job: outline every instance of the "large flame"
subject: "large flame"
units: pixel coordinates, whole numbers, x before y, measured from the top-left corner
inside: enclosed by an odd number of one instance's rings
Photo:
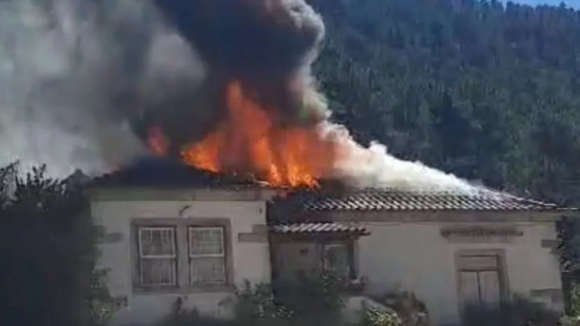
[[[335,144],[322,138],[316,126],[289,126],[281,124],[275,115],[279,111],[274,108],[266,108],[246,95],[240,82],[234,81],[227,85],[226,94],[227,116],[218,125],[216,129],[199,142],[187,145],[182,150],[181,155],[184,162],[195,167],[209,171],[250,175],[275,187],[318,187],[318,180],[331,172],[336,156]],[[164,147],[167,143],[158,129],[152,129],[150,136],[150,146],[155,153],[164,155],[167,151]]]

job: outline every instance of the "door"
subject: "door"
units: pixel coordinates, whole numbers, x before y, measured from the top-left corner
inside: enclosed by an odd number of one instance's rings
[[[460,306],[464,314],[468,313],[472,314],[487,313],[485,314],[499,313],[500,311],[503,294],[505,289],[502,280],[503,267],[501,263],[503,260],[499,254],[491,252],[475,252],[468,254],[460,254],[457,259],[458,271],[459,275],[458,280]]]

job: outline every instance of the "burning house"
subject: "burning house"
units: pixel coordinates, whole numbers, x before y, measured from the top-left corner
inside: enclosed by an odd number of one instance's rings
[[[318,93],[309,70],[323,39],[324,29],[321,18],[302,0],[157,0],[156,5],[198,55],[204,66],[204,77],[194,88],[181,85],[168,97],[154,98],[148,87],[132,95],[143,103],[132,124],[135,131],[157,158],[135,164],[95,180],[91,192],[91,214],[102,230],[100,266],[110,269],[108,284],[113,294],[126,297],[129,307],[116,314],[116,325],[149,324],[169,313],[176,301],[207,316],[231,317],[234,290],[248,281],[253,284],[290,281],[298,275],[316,276],[328,270],[346,277],[356,297],[366,297],[400,289],[412,291],[426,303],[434,321],[439,324],[459,322],[463,307],[473,304],[495,307],[519,294],[543,302],[557,310],[563,308],[558,259],[554,251],[557,236],[555,222],[563,212],[556,206],[485,190],[421,164],[402,161],[376,149],[359,146],[343,128],[331,122],[323,96]]]
[[[253,284],[291,281],[299,275],[315,277],[324,272],[338,273],[348,280],[352,299],[379,296],[398,289],[412,291],[425,302],[435,322],[443,324],[459,322],[462,309],[466,304],[498,305],[519,295],[545,303],[549,307],[560,310],[563,305],[558,259],[555,249],[557,238],[555,223],[564,212],[557,206],[515,197],[416,192],[381,189],[356,190],[322,186],[316,190],[303,191],[272,187],[266,184],[218,175],[156,158],[95,180],[91,192],[92,215],[102,231],[100,265],[110,270],[108,285],[113,294],[127,297],[128,307],[117,314],[115,321],[117,325],[148,324],[166,316],[178,299],[186,309],[195,309],[205,315],[223,318],[231,317],[234,291],[248,281]],[[355,316],[360,306],[350,307],[350,314]]]

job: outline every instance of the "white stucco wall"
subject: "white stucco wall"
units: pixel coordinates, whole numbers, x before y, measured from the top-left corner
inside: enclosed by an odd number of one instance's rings
[[[359,239],[358,252],[360,271],[362,275],[368,277],[367,292],[379,295],[392,290],[409,290],[415,292],[418,298],[425,301],[435,325],[456,323],[459,319],[459,312],[455,258],[456,251],[462,249],[504,249],[506,255],[509,289],[512,294],[529,295],[531,290],[561,288],[561,283],[557,258],[548,248],[542,248],[541,243],[542,239],[556,239],[555,223],[535,222],[508,223],[525,232],[523,236],[515,238],[512,243],[451,243],[440,235],[441,226],[462,226],[457,223],[438,223],[366,222],[361,224],[368,228],[372,235]],[[470,223],[465,225],[473,226],[478,224]]]
[[[105,233],[123,235],[112,243],[99,244],[100,254],[99,266],[110,269],[108,285],[113,296],[125,296],[128,300],[128,308],[118,313],[114,320],[115,325],[146,325],[168,315],[176,299],[180,297],[184,300],[184,308],[195,308],[202,314],[226,318],[231,312],[231,305],[219,304],[232,296],[233,292],[215,293],[155,294],[134,294],[132,290],[130,227],[130,221],[134,218],[211,218],[229,218],[231,222],[233,268],[234,280],[237,286],[243,286],[246,279],[253,283],[270,282],[270,273],[269,247],[267,241],[240,242],[237,236],[241,233],[251,233],[254,225],[266,225],[265,201],[241,201],[223,200],[213,201],[206,198],[202,201],[153,201],[149,199],[145,201],[132,200],[128,201],[116,201],[109,198],[104,201],[94,200],[92,206],[92,215],[96,224],[104,227]],[[180,212],[186,205],[190,206],[180,217]]]

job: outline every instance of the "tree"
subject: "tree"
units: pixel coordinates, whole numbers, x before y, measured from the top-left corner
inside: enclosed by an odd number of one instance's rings
[[[17,164],[13,164],[0,169],[0,267],[0,278],[4,281],[0,293],[0,318],[5,325],[92,325],[97,326],[101,316],[101,310],[109,309],[114,299],[103,295],[102,286],[99,282],[91,282],[102,273],[94,268],[95,255],[94,244],[95,235],[82,185],[76,184],[73,179],[59,180],[46,177],[44,167],[34,169],[23,177],[19,173]]]
[[[364,143],[375,140],[386,143],[392,152],[406,159],[417,159],[465,178],[481,180],[489,186],[530,194],[537,198],[569,205],[580,205],[577,165],[580,140],[580,82],[580,12],[564,7],[543,6],[535,7],[495,1],[463,0],[459,1],[399,0],[344,0],[329,5],[323,0],[309,0],[312,5],[322,13],[328,29],[325,47],[315,66],[315,71],[335,113],[335,119],[349,127],[357,139]]]

